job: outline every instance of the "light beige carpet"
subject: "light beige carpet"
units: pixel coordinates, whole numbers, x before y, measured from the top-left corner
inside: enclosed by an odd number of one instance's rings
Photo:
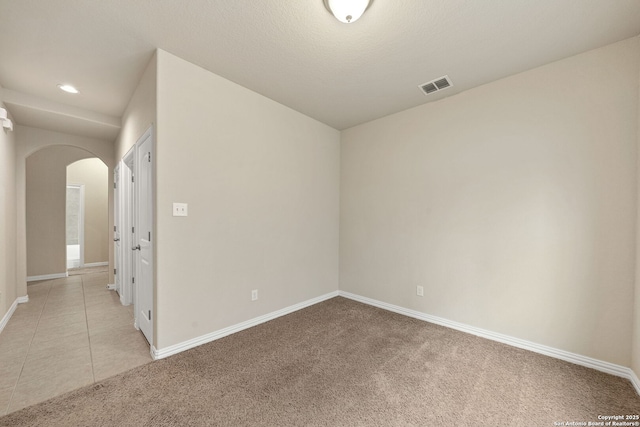
[[[0,426],[393,426],[553,426],[555,422],[594,422],[599,415],[640,414],[640,399],[627,380],[364,305],[339,297],[163,360],[145,365],[104,381],[0,418]]]

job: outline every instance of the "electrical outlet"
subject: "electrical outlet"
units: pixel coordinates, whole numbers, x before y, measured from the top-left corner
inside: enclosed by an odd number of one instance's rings
[[[187,203],[173,203],[173,216],[188,216],[188,207]]]
[[[421,297],[425,296],[424,295],[424,290],[423,286],[417,286],[417,295]]]
[[[258,299],[258,290],[252,290],[251,293],[251,300],[254,301]]]

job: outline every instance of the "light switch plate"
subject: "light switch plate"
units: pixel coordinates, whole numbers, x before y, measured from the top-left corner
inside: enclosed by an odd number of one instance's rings
[[[184,216],[184,217],[188,216],[188,207],[187,203],[173,203],[173,216]]]

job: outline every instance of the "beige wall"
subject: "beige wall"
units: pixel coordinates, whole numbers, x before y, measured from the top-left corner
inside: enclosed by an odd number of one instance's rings
[[[163,51],[158,51],[158,117],[156,151],[157,190],[156,207],[156,348],[167,347],[338,289],[339,132],[312,119]],[[189,217],[172,217],[172,202],[188,203]],[[252,289],[259,289],[259,301],[251,302],[250,295]]]
[[[26,193],[26,168],[27,158],[39,150],[53,146],[70,146],[83,149],[102,160],[109,168],[109,176],[112,176],[113,168],[114,146],[112,142],[103,140],[83,137],[24,126],[15,126],[16,150],[16,193],[17,225],[16,230],[17,234],[16,249],[16,283],[18,296],[27,295],[26,279],[27,275]],[[113,228],[113,219],[111,202],[113,190],[110,185],[109,190],[109,229]],[[110,266],[113,266],[113,251],[112,244],[110,240],[109,257]],[[111,283],[113,283],[113,278],[111,273]]]
[[[85,264],[108,262],[109,256],[108,251],[110,234],[108,226],[108,187],[112,181],[108,174],[108,168],[102,161],[96,158],[79,160],[67,166],[67,184],[84,185],[84,260]]]
[[[122,129],[115,143],[115,159],[116,163],[122,159],[130,149],[151,125],[156,122],[156,101],[157,59],[155,53],[146,68],[123,115],[122,122]]]
[[[637,376],[640,377],[640,72],[638,76],[639,84],[638,98],[639,102],[637,121],[637,176],[637,182],[636,197],[637,209],[636,230],[636,253],[635,288],[632,348],[632,368]],[[640,45],[636,49],[636,55],[640,56]]]
[[[54,274],[63,274],[67,271],[66,264],[66,232],[65,228],[67,165],[85,158],[92,157],[92,154],[82,149],[70,146],[51,146],[38,151],[27,158],[26,175],[26,220],[27,242],[27,277]]]
[[[340,250],[340,289],[462,323],[630,367],[634,286],[637,177],[638,76],[639,72],[638,37],[557,62],[342,132]],[[424,285],[425,297],[416,297],[416,285]]]
[[[15,175],[15,134],[0,127],[0,247],[0,320],[4,317],[18,296],[16,285],[16,198]],[[2,101],[2,90],[0,86],[0,107],[6,108]]]

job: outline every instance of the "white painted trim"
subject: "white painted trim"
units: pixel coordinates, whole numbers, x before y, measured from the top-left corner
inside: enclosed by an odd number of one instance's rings
[[[115,291],[116,289],[116,285],[114,284],[107,284],[107,286],[106,286],[108,290]]]
[[[498,342],[555,358],[617,376],[629,379],[640,396],[640,382],[635,374],[630,368],[562,350],[524,340],[460,323],[391,304],[343,291],[337,293],[343,297],[393,312],[467,333]]]
[[[79,185],[80,193],[79,219],[79,267],[82,268],[84,267],[85,255],[85,184]]]
[[[9,321],[11,317],[15,311],[19,302],[17,298],[12,304],[6,314],[5,314],[0,322],[0,334],[2,331]]]
[[[64,278],[68,277],[68,272],[64,272],[66,273],[59,273],[43,275],[33,276],[29,276],[26,278],[27,282],[33,281],[48,280],[53,279]]]
[[[299,303],[249,320],[190,340],[161,349],[157,349],[152,345],[150,350],[152,358],[156,360],[164,358],[198,346],[227,336],[280,317],[338,296],[338,290],[330,293],[314,298]]]
[[[26,303],[30,300],[29,299],[28,295],[24,295],[26,296],[18,297],[16,301],[20,304]]]
[[[109,265],[108,261],[104,261],[106,262],[85,263],[82,268],[87,268],[103,266],[107,266]]]

